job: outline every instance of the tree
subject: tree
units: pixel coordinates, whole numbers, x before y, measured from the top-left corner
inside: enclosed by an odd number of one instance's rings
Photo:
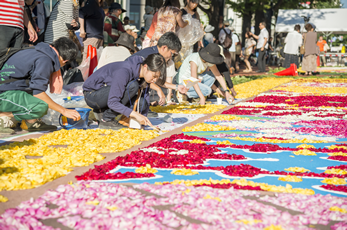
[[[218,36],[220,25],[222,21],[223,23],[223,17],[220,17],[220,7],[222,7],[223,3],[221,0],[203,0],[199,2],[198,8],[202,11],[208,16],[209,20],[209,24],[215,27],[216,28],[213,32],[214,36]],[[209,8],[206,7],[210,6],[209,7]]]
[[[148,5],[158,9],[163,5],[163,0],[146,0],[146,6]]]

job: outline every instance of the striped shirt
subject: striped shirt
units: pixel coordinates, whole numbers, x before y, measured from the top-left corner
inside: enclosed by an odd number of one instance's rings
[[[56,4],[52,10],[49,21],[48,21],[46,30],[45,35],[44,42],[49,44],[61,37],[69,37],[69,34],[68,29],[66,23],[71,25],[71,20],[75,19],[77,23],[79,18],[78,15],[78,8],[74,8],[73,0],[61,0],[56,3]]]
[[[25,3],[24,0],[0,0],[0,25],[2,25],[16,27],[20,28],[24,30],[24,7]]]

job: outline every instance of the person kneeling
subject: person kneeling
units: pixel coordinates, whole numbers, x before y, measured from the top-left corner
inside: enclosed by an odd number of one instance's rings
[[[116,130],[122,128],[127,128],[123,124],[124,116],[136,119],[141,125],[152,125],[146,116],[148,112],[150,103],[148,90],[151,83],[157,83],[161,86],[166,80],[166,62],[163,56],[159,54],[151,54],[145,59],[139,55],[122,62],[114,62],[101,67],[86,80],[83,87],[85,98],[87,105],[92,108],[98,120],[99,128],[110,129]],[[137,105],[139,112],[133,110],[134,105],[138,98],[138,105]]]
[[[223,52],[223,48],[215,43],[209,43],[208,46],[201,49],[197,53],[193,53],[186,58],[183,62],[175,77],[175,81],[182,85],[184,81],[192,77],[198,79],[199,74],[202,78],[201,83],[196,84],[192,87],[190,87],[187,94],[188,98],[194,98],[192,99],[200,98],[200,104],[205,106],[206,97],[212,93],[212,89],[220,95],[225,97],[230,105],[234,99],[230,93],[227,87],[224,77],[220,73],[216,65],[223,63],[225,58]],[[216,78],[223,90],[222,92],[214,83]],[[205,72],[208,68],[213,72]],[[204,73],[204,75],[200,75]]]
[[[53,131],[58,128],[52,125],[48,125],[42,122],[39,118],[43,117],[47,112],[48,108],[56,111],[69,118],[76,120],[80,120],[80,115],[77,111],[65,108],[57,104],[45,93],[49,84],[51,93],[61,93],[63,85],[63,80],[60,70],[66,63],[75,59],[77,55],[78,49],[74,42],[67,38],[63,37],[56,40],[50,45],[43,42],[34,47],[18,51],[8,58],[0,71],[0,118],[2,125],[4,125],[4,121],[1,117],[13,117],[18,121],[22,121],[21,128],[30,132],[41,131]],[[0,132],[7,133],[11,133],[14,131],[8,128],[2,127]]]

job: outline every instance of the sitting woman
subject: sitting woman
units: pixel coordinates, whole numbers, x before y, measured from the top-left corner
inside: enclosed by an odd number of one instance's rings
[[[202,79],[201,83],[196,84],[188,90],[187,94],[188,98],[200,98],[200,104],[205,106],[205,97],[210,95],[212,91],[211,88],[219,94],[225,97],[229,104],[234,99],[230,93],[226,85],[224,78],[220,73],[216,65],[223,63],[225,58],[223,52],[223,48],[215,43],[210,43],[207,47],[200,49],[198,53],[193,53],[186,58],[183,62],[175,78],[178,83],[182,85],[184,80],[188,80],[192,77],[198,79],[198,74]],[[223,92],[213,84],[217,78],[220,85],[223,90]],[[204,72],[208,68],[213,72]],[[205,73],[203,76],[199,74]]]
[[[116,130],[121,128],[125,128],[122,121],[125,117],[130,117],[135,119],[143,125],[152,125],[146,116],[149,109],[149,94],[148,92],[150,83],[155,83],[162,85],[166,80],[166,62],[163,56],[159,54],[151,54],[145,59],[140,56],[134,56],[122,62],[113,62],[102,67],[92,74],[85,82],[83,86],[84,94],[87,105],[93,109],[99,124],[99,128],[110,129]],[[139,100],[138,105],[139,113],[132,109],[137,99]]]

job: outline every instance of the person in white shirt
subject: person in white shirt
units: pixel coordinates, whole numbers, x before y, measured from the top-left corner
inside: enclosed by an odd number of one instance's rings
[[[266,68],[266,49],[268,49],[268,44],[269,34],[266,28],[266,24],[265,22],[261,22],[259,25],[259,27],[261,31],[259,35],[258,36],[251,33],[249,34],[252,36],[256,39],[258,40],[256,48],[259,49],[258,62],[258,71],[255,72],[262,73],[266,73],[265,66]]]
[[[289,33],[285,39],[285,45],[284,49],[285,57],[284,66],[285,68],[289,68],[291,64],[296,64],[297,68],[299,65],[299,48],[302,44],[302,36],[300,33],[301,26],[297,24],[294,28],[294,31]]]
[[[226,48],[223,46],[224,40],[225,42],[226,33],[230,34],[231,32],[229,28],[228,28],[230,24],[229,21],[224,21],[224,23],[222,24],[224,24],[222,29],[220,30],[218,38],[219,42],[219,44],[220,44],[224,47],[222,48]]]
[[[229,49],[229,51],[231,55],[231,67],[235,69],[237,72],[239,68],[238,66],[236,53],[236,45],[239,41],[239,40],[238,36],[234,33],[234,29],[233,27],[229,27],[230,30],[232,34],[232,45]]]

